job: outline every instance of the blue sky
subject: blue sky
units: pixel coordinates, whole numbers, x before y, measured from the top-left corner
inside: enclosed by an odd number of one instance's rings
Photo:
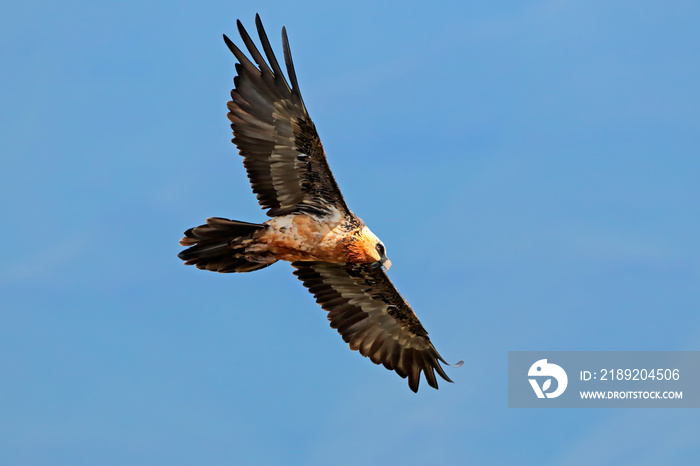
[[[524,2],[349,2],[62,2],[26,1],[6,5],[0,23],[0,138],[3,239],[0,278],[0,461],[4,465],[393,464],[695,464],[700,420],[694,410],[516,410],[507,408],[507,352],[514,350],[700,350],[700,181],[700,4],[688,1],[550,1]],[[450,361],[465,359],[464,367],[447,371],[456,383],[412,393],[402,379],[348,350],[286,263],[245,275],[220,275],[184,267],[176,256],[181,232],[210,216],[263,221],[230,136],[225,106],[234,73],[234,60],[221,39],[222,32],[237,41],[236,18],[252,29],[258,11],[278,52],[280,28],[287,26],[302,93],[323,140],[331,166],[351,208],[384,240],[393,263],[390,276],[417,312],[439,351]]]

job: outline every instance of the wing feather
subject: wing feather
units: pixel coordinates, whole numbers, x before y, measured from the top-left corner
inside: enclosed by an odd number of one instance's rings
[[[408,378],[409,387],[416,393],[422,372],[431,387],[438,388],[435,372],[446,381],[451,382],[441,366],[441,362],[447,364],[434,347],[423,327],[409,305],[397,291],[383,270],[371,264],[335,264],[323,262],[293,262],[294,273],[315,297],[317,302],[327,311],[331,327],[335,328],[352,350],[356,350],[376,364],[382,364],[403,378]]]
[[[263,53],[259,50],[241,22],[237,22],[238,30],[250,58],[225,35],[224,41],[238,61],[231,98],[227,105],[235,143],[244,159],[244,163],[251,185],[260,205],[268,210],[267,215],[277,216],[299,211],[310,213],[328,214],[333,208],[345,214],[351,214],[329,168],[321,142],[314,125],[308,114],[299,90],[286,32],[282,30],[282,38],[286,70],[292,85],[288,84],[258,15],[256,15],[256,26]]]

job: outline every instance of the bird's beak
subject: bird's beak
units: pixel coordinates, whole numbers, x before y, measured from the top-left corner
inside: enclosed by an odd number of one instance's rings
[[[392,262],[386,257],[382,259],[381,264],[386,268],[384,269],[388,270],[391,268]]]

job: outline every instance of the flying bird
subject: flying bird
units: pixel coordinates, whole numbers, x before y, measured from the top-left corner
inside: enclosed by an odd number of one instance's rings
[[[189,247],[178,255],[188,265],[219,273],[250,272],[267,267],[280,260],[290,261],[295,273],[327,313],[331,327],[336,329],[350,348],[406,378],[410,389],[417,392],[422,371],[430,387],[439,388],[435,372],[446,381],[452,382],[439,363],[447,364],[430,341],[428,334],[407,302],[398,292],[384,271],[391,267],[384,244],[348,207],[331,172],[319,137],[301,96],[285,28],[281,30],[288,83],[275,56],[259,16],[255,17],[264,58],[241,23],[237,21],[238,30],[252,61],[224,34],[224,41],[237,60],[234,85],[228,107],[234,143],[238,148],[251,185],[260,205],[271,219],[263,223],[251,223],[215,217],[207,219],[205,224],[187,230],[179,244]]]

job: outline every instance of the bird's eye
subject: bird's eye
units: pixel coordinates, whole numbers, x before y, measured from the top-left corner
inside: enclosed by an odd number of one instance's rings
[[[385,248],[383,244],[382,243],[378,243],[376,246],[376,249],[378,253],[382,256],[385,254]]]

